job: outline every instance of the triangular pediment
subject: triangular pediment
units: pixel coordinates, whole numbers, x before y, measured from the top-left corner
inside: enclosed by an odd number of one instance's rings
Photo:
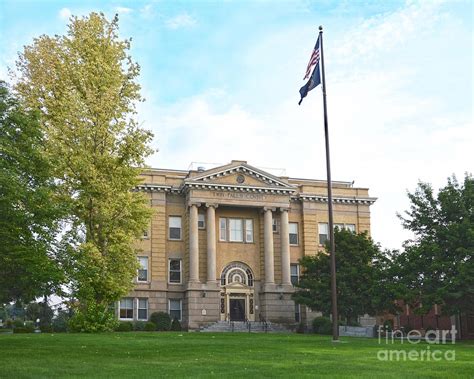
[[[188,178],[184,181],[188,183],[215,185],[226,185],[244,187],[256,187],[295,190],[295,187],[289,184],[282,179],[267,172],[247,164],[246,162],[234,161],[230,164],[207,170],[194,176]]]

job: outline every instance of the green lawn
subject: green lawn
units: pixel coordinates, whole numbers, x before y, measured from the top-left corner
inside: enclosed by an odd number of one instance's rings
[[[248,378],[263,377],[355,377],[366,378],[373,377],[396,378],[474,378],[474,342],[460,342],[455,345],[431,345],[431,351],[439,349],[443,351],[455,349],[455,361],[379,361],[376,353],[381,349],[386,349],[386,345],[379,345],[377,339],[342,338],[342,342],[333,345],[329,337],[291,334],[250,334],[166,333],[115,333],[94,335],[80,334],[44,334],[0,335],[0,377],[11,378],[44,377],[94,377],[98,378],[133,377],[141,378],[156,377],[244,377]],[[388,348],[410,350],[426,350],[427,344],[411,345],[398,343]]]

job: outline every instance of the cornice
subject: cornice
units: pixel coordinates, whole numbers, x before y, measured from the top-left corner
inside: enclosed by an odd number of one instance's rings
[[[378,199],[373,197],[359,197],[355,196],[351,197],[333,196],[333,203],[340,204],[357,204],[372,205]],[[301,193],[293,197],[296,200],[315,202],[322,203],[328,203],[328,197],[324,195],[318,195]]]
[[[242,192],[251,193],[285,195],[289,195],[291,201],[311,202],[322,203],[327,203],[329,198],[325,195],[319,195],[303,193],[298,193],[296,189],[291,188],[271,187],[248,186],[244,186],[229,184],[222,184],[198,182],[186,182],[180,187],[173,187],[168,185],[148,184],[141,184],[136,187],[134,191],[153,192],[161,192],[177,194],[183,194],[193,189],[201,189],[215,191]],[[333,203],[338,204],[355,204],[372,205],[378,199],[373,197],[339,196],[333,196]]]
[[[188,181],[181,187],[183,190],[190,189],[222,190],[226,191],[241,192],[259,193],[274,194],[286,194],[290,195],[296,193],[296,188],[280,187],[262,187],[258,186],[238,185],[228,184],[208,183],[202,182]]]
[[[168,185],[148,184],[141,184],[135,187],[135,191],[152,192],[158,192],[175,193],[179,193],[181,192],[180,188],[174,187]]]

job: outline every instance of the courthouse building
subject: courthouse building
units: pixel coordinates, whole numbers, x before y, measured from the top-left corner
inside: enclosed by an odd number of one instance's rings
[[[327,188],[325,180],[300,179],[274,175],[252,166],[243,161],[233,161],[226,165],[206,170],[199,168],[195,170],[149,169],[143,173],[143,181],[137,189],[148,195],[154,212],[149,228],[138,243],[140,267],[134,290],[118,304],[118,313],[121,320],[147,320],[152,312],[163,311],[180,320],[184,328],[195,329],[221,320],[236,321],[268,321],[286,324],[310,321],[314,312],[294,304],[291,297],[300,273],[299,259],[306,255],[315,255],[322,251],[328,235]],[[376,199],[369,196],[367,188],[354,188],[351,182],[333,182],[334,219],[336,226],[357,232],[370,231],[370,206]]]

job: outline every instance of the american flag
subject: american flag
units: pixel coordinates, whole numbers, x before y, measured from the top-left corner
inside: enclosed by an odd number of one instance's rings
[[[307,66],[305,77],[302,79],[304,80],[310,77],[312,67],[318,63],[320,58],[319,40],[319,36],[318,39],[314,48]]]

